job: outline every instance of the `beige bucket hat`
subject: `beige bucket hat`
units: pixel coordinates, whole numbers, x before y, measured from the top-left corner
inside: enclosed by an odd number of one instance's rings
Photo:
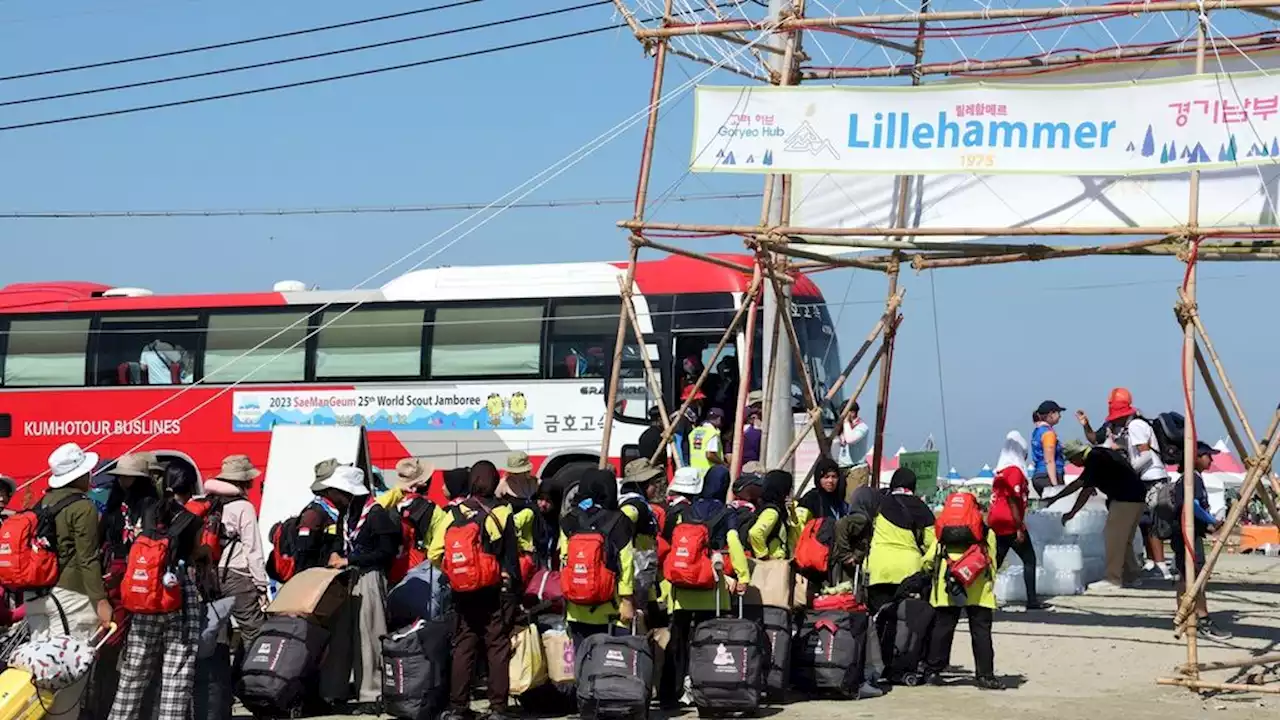
[[[140,454],[125,454],[118,458],[116,464],[109,474],[113,476],[122,477],[127,477],[150,478],[149,463],[146,457]]]
[[[220,471],[214,479],[237,483],[247,483],[259,477],[261,473],[253,464],[247,455],[240,454],[226,456],[222,462]]]

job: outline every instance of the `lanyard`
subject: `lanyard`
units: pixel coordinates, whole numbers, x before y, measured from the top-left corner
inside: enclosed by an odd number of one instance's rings
[[[350,529],[348,521],[343,523],[344,546],[348,554],[351,552],[355,539],[357,538],[365,523],[371,510],[376,503],[371,497],[366,502],[358,518],[354,529]]]

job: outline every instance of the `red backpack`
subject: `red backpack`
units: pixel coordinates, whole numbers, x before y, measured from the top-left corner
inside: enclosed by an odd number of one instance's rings
[[[578,605],[595,606],[611,602],[617,591],[619,571],[619,552],[610,541],[610,535],[619,521],[620,513],[606,512],[588,513],[575,508],[570,514],[576,526],[568,532],[567,559],[561,573],[562,592],[565,599]]]
[[[10,591],[35,591],[49,589],[57,584],[60,573],[57,550],[56,517],[74,502],[89,498],[77,494],[64,499],[49,509],[41,505],[15,513],[0,524],[0,586]]]
[[[944,545],[952,547],[962,547],[977,544],[985,545],[986,533],[982,510],[974,494],[963,492],[955,492],[947,496],[944,505],[935,522],[935,531],[938,541]]]
[[[794,557],[796,568],[801,571],[825,576],[829,569],[829,558],[834,539],[834,521],[826,517],[818,517],[810,520],[805,524],[797,541]]]
[[[218,498],[206,497],[191,498],[183,507],[201,521],[201,529],[198,541],[199,546],[208,548],[212,564],[217,565],[221,560],[224,548],[222,544],[227,535],[223,530],[222,520],[224,501]]]
[[[291,579],[297,571],[295,555],[296,547],[294,541],[297,537],[300,518],[294,517],[275,524],[271,529],[269,535],[272,544],[272,548],[266,563],[266,569],[269,576],[280,583],[284,583]]]
[[[657,534],[656,539],[656,547],[660,566],[664,563],[670,549],[670,544],[661,529],[666,527],[666,519],[668,512],[667,507],[659,503],[650,503],[649,506],[654,516],[656,527],[660,530]]]
[[[706,590],[716,587],[716,579],[712,556],[715,545],[712,538],[713,530],[724,520],[725,510],[719,510],[706,520],[696,520],[683,518],[685,507],[668,517],[668,521],[676,523],[670,532],[669,551],[663,563],[663,576],[676,588]]]
[[[409,571],[427,559],[426,543],[429,539],[430,528],[435,506],[431,501],[424,496],[409,493],[397,506],[400,522],[402,538],[400,551],[388,570],[388,580],[393,585],[397,584],[406,577]]]
[[[501,570],[497,555],[496,542],[491,539],[485,528],[486,521],[493,514],[480,503],[463,503],[473,510],[469,516],[462,511],[462,506],[452,507],[453,521],[444,534],[445,550],[443,560],[443,569],[454,592],[470,592],[497,586],[501,580]]]
[[[126,611],[136,614],[151,615],[175,612],[182,607],[182,589],[174,573],[173,543],[166,533],[149,530],[134,540],[129,552],[125,575],[122,581],[121,591],[122,605]]]

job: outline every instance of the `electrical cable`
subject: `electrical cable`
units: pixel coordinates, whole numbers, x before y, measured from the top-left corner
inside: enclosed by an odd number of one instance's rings
[[[583,37],[628,27],[625,21],[604,26],[514,43],[399,64],[293,82],[152,104],[1,126],[0,132],[48,126],[198,104],[320,84],[375,75],[389,72],[475,57]],[[658,18],[646,18],[641,22],[649,22]]]
[[[15,106],[152,86],[270,67],[394,46],[416,42],[570,13],[599,6],[612,4],[612,0],[595,0],[583,4],[529,14],[407,37],[348,47],[310,54],[192,73],[46,95],[0,101],[0,107]]]
[[[762,34],[710,66],[670,93],[662,95],[639,110],[493,201],[483,209],[475,212],[407,252],[352,288],[357,290],[413,257],[489,209],[497,207],[495,212],[480,220],[444,245],[413,265],[409,271],[417,269],[470,235],[506,210],[507,206],[519,201],[536,191],[639,123],[656,107],[660,110],[662,106],[679,97],[716,70],[753,47],[766,37]],[[271,362],[327,328],[364,304],[363,300],[354,304],[283,350],[234,382],[222,388],[177,418],[184,420],[239,386]],[[299,324],[332,306],[335,302],[331,300],[230,361],[234,363],[244,359]],[[142,419],[202,384],[198,382],[186,386],[135,416],[135,420]],[[118,433],[109,432],[96,439],[84,449],[90,450]],[[137,443],[127,452],[134,452],[159,435],[152,433]],[[19,490],[45,477],[50,472],[46,469],[18,488]],[[514,195],[514,199],[501,204]]]
[[[118,59],[17,74],[6,76],[0,76],[0,82],[46,76],[133,63],[246,45],[363,25],[435,12],[477,3],[484,0],[458,0],[450,3],[407,11],[355,20],[256,37]]]
[[[139,218],[217,218],[224,217],[345,215],[368,214],[404,214],[476,210],[485,207],[485,202],[458,203],[394,206],[360,206],[268,209],[270,208],[222,208],[212,209],[83,211],[65,210],[0,212],[0,219],[104,219]],[[585,198],[514,203],[511,209],[550,209],[601,206],[632,205],[635,198]],[[667,197],[666,201],[679,203],[761,198],[761,193],[706,193]]]

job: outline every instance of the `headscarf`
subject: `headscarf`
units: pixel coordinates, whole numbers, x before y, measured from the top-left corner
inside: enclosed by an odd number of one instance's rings
[[[499,483],[498,472],[495,465],[491,462],[482,460],[475,463],[469,471],[469,490],[473,497],[486,500],[493,498]]]
[[[455,469],[447,470],[442,473],[444,486],[451,500],[459,500],[466,497],[469,493],[470,479],[470,471],[465,468],[453,468]]]
[[[917,482],[917,477],[914,472],[908,468],[900,468],[895,471],[891,477],[890,486],[890,490],[906,490],[912,493],[916,492]]]
[[[995,466],[994,472],[998,473],[1008,467],[1016,467],[1024,471],[1027,463],[1028,449],[1028,443],[1018,430],[1012,430],[1007,434],[998,460]]]
[[[499,481],[495,496],[502,498],[509,498],[523,500],[531,500],[538,490],[539,485],[538,480],[528,473],[513,474],[509,473]]]
[[[792,490],[793,482],[792,474],[782,470],[772,470],[765,474],[762,490],[759,501],[760,507],[772,507],[780,509],[784,506],[786,498]]]
[[[612,471],[605,469],[594,468],[585,472],[580,482],[577,497],[578,506],[586,509],[593,506],[613,511],[618,510],[617,481]],[[582,506],[590,500],[591,505]]]
[[[914,472],[906,468],[900,468],[893,473],[890,484],[890,492],[881,499],[879,514],[897,527],[915,532],[923,532],[934,524],[934,514],[925,502],[914,494],[917,486],[917,478]]]
[[[800,501],[800,505],[808,510],[814,518],[825,517],[840,518],[847,514],[847,507],[845,499],[846,480],[839,475],[838,465],[833,459],[823,456],[816,461],[813,472],[815,485]],[[823,489],[819,481],[822,476],[831,472],[835,472],[838,478],[837,485],[833,492],[828,492]]]

